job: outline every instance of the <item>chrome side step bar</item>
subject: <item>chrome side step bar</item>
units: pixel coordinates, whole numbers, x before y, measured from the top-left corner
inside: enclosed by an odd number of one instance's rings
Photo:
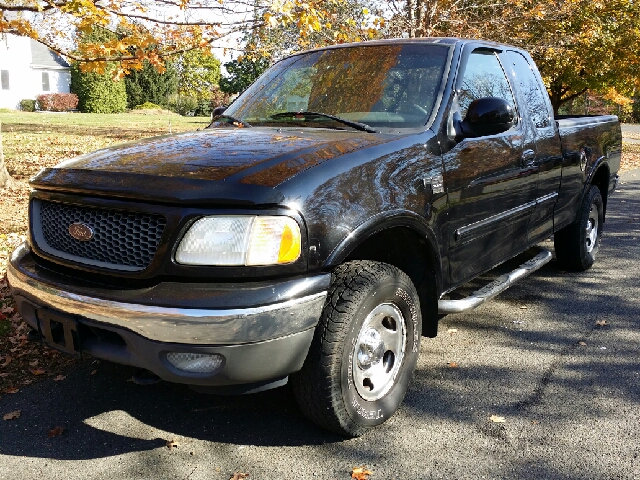
[[[540,253],[511,272],[501,276],[482,288],[472,293],[469,297],[459,300],[439,300],[438,305],[439,314],[444,314],[461,313],[476,308],[501,293],[512,285],[517,281],[526,277],[546,264],[551,260],[552,256],[551,251],[542,248]]]

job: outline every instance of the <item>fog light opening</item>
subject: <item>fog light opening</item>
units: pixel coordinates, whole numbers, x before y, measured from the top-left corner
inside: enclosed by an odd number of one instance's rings
[[[171,352],[166,354],[167,361],[174,367],[179,370],[190,373],[214,373],[222,367],[224,362],[224,356],[217,354],[191,353],[180,352]]]

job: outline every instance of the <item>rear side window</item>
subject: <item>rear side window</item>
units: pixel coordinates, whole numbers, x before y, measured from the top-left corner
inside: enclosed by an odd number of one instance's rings
[[[523,55],[518,52],[512,51],[507,51],[507,59],[512,67],[524,101],[531,120],[536,128],[545,128],[551,125],[551,117],[546,98],[546,92],[542,91],[542,87],[535,74],[531,66]]]
[[[458,102],[460,106],[461,118],[465,118],[470,104],[474,100],[485,97],[496,97],[504,99],[516,110],[514,98],[508,81],[500,63],[495,53],[491,51],[483,50],[475,50],[469,57],[464,73],[462,84],[458,91]]]

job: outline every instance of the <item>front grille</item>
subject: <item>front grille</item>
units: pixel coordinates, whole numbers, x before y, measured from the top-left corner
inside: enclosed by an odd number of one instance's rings
[[[114,210],[36,200],[38,208],[33,209],[35,214],[39,209],[39,225],[34,224],[36,236],[39,232],[45,245],[38,241],[39,247],[53,255],[82,263],[128,270],[143,270],[150,264],[157,249],[166,223],[164,216],[158,214],[142,213]],[[93,237],[87,241],[76,240],[69,234],[69,226],[79,223],[89,227],[93,232]]]

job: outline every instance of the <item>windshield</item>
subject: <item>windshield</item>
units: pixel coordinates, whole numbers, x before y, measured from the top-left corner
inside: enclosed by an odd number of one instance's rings
[[[323,127],[349,130],[355,128],[367,131],[383,128],[415,128],[425,125],[431,115],[442,82],[449,47],[439,45],[399,44],[395,45],[377,45],[339,48],[307,53],[290,57],[274,65],[226,110],[224,114],[254,126],[294,126]]]

